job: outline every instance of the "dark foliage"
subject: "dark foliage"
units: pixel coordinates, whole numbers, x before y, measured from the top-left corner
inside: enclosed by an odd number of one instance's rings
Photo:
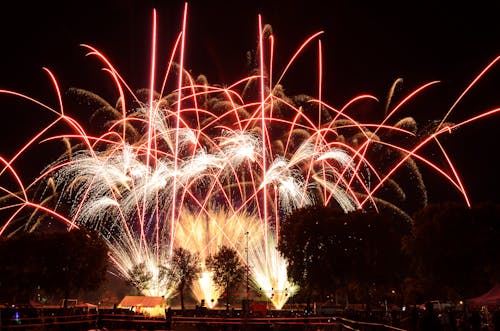
[[[2,268],[0,275],[0,292],[3,299],[12,302],[26,303],[30,300],[42,300],[43,298],[56,297],[67,299],[72,295],[77,295],[82,290],[96,290],[104,280],[108,261],[107,255],[108,251],[107,245],[96,233],[76,229],[68,232],[44,233],[25,233],[13,238],[1,238],[0,245],[0,264]]]
[[[180,296],[182,312],[185,308],[184,303],[184,298],[185,290],[191,287],[194,280],[197,279],[201,271],[199,253],[192,253],[188,250],[181,247],[174,248],[174,250],[170,259],[170,264],[167,270],[168,279],[176,284]]]
[[[379,296],[385,296],[391,288],[398,288],[407,273],[407,262],[401,253],[401,239],[403,235],[409,228],[409,224],[403,224],[389,216],[369,211],[358,211],[347,214],[337,208],[316,206],[296,211],[282,223],[281,232],[281,238],[278,248],[288,261],[288,271],[290,278],[313,297],[320,298],[341,289],[348,292],[350,296],[362,302],[369,302],[378,290]]]
[[[404,250],[411,259],[413,268],[417,276],[426,287],[425,291],[444,298],[461,299],[478,295],[484,292],[500,280],[500,250],[498,249],[500,240],[500,205],[485,203],[470,208],[460,203],[450,203],[431,204],[414,215],[415,223],[411,234],[404,239]]]
[[[224,290],[224,295],[226,299],[226,309],[228,309],[231,302],[232,297],[238,289],[245,276],[246,268],[238,255],[236,250],[226,246],[221,246],[218,252],[214,255],[209,257],[206,262],[208,269],[213,272],[213,278],[215,285]]]

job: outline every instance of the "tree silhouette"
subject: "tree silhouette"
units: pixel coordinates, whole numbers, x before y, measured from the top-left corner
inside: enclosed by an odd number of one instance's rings
[[[106,244],[100,237],[98,233],[81,229],[79,230],[74,230],[56,235],[50,238],[45,249],[47,253],[45,256],[46,262],[45,266],[49,266],[50,270],[44,284],[47,289],[62,290],[65,301],[73,294],[78,294],[80,290],[89,290],[96,289],[104,281],[108,261],[107,257],[108,249]],[[59,255],[54,253],[59,251]]]
[[[452,299],[461,299],[481,294],[492,286],[499,277],[500,269],[500,253],[498,249],[498,243],[500,239],[500,226],[498,222],[500,218],[500,205],[489,203],[480,204],[471,208],[455,202],[449,202],[430,205],[414,215],[415,222],[412,233],[404,239],[404,250],[411,259],[414,271],[420,279],[430,284],[426,291],[430,297],[438,295]]]
[[[206,262],[208,270],[213,271],[213,280],[216,286],[224,290],[226,301],[226,309],[228,309],[231,301],[232,293],[237,290],[245,276],[246,269],[239,256],[238,255],[237,251],[229,247],[223,245],[215,255],[208,257]]]
[[[143,291],[148,288],[151,281],[153,277],[152,273],[148,271],[146,267],[144,262],[142,262],[133,266],[131,271],[129,272],[129,276],[128,283],[136,289],[139,294],[143,294]]]
[[[390,287],[396,286],[402,281],[407,269],[401,250],[401,240],[404,233],[409,229],[409,225],[382,214],[371,211],[357,211],[345,214],[341,209],[332,207],[313,206],[296,211],[284,220],[281,227],[281,238],[278,249],[288,261],[288,274],[306,293],[309,298],[320,299],[322,295],[332,293],[339,289],[350,290],[357,300],[368,302],[375,286],[383,296]]]
[[[181,247],[176,247],[173,251],[172,255],[170,259],[170,263],[166,271],[168,276],[168,279],[176,285],[180,296],[182,313],[184,311],[184,291],[191,286],[194,280],[198,277],[201,270],[199,254],[197,253],[192,253],[188,250]]]
[[[41,275],[45,274],[45,270],[42,267],[41,260],[43,256],[40,249],[43,245],[41,244],[42,239],[39,235],[31,233],[24,233],[13,238],[0,237],[0,264],[2,267],[0,274],[0,296],[4,302],[16,303],[21,302],[27,302],[34,297],[35,289],[39,284]]]
[[[3,269],[0,278],[0,289],[4,296],[15,295],[10,297],[11,301],[18,299],[26,302],[29,299],[35,299],[35,289],[42,291],[50,295],[62,294],[65,300],[72,295],[76,295],[83,290],[96,290],[104,280],[108,261],[107,255],[108,249],[106,244],[97,233],[81,229],[75,229],[70,231],[51,233],[26,233],[10,239],[3,239],[0,245],[0,263]]]

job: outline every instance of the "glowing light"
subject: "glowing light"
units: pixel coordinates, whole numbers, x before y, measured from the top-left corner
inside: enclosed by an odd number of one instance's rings
[[[397,194],[405,194],[395,176],[396,171],[409,171],[424,199],[426,194],[415,159],[442,175],[468,200],[464,187],[448,155],[442,150],[448,167],[441,168],[421,154],[421,149],[452,129],[500,111],[496,109],[452,126],[440,126],[412,146],[400,146],[389,138],[393,134],[416,141],[415,122],[409,118],[388,124],[405,103],[436,82],[426,84],[411,93],[392,109],[388,109],[382,123],[363,123],[347,115],[346,110],[361,100],[378,102],[374,96],[358,95],[339,110],[325,103],[320,62],[319,98],[286,96],[280,83],[301,51],[322,33],[311,36],[297,49],[276,83],[272,82],[273,72],[266,72],[264,53],[268,37],[271,49],[275,39],[261,32],[259,36],[259,75],[246,77],[225,88],[210,85],[204,76],[194,77],[184,70],[184,56],[186,49],[186,6],[182,29],[175,45],[161,91],[155,92],[156,12],[153,21],[150,88],[143,99],[129,88],[108,59],[96,49],[86,45],[91,54],[100,59],[116,85],[120,96],[116,110],[91,92],[75,89],[71,90],[76,96],[95,101],[101,106],[95,111],[107,111],[112,120],[107,131],[100,136],[91,136],[64,110],[55,76],[47,70],[58,94],[59,111],[18,92],[0,90],[0,93],[15,95],[33,102],[57,116],[55,120],[35,135],[10,159],[1,158],[1,176],[13,179],[16,190],[2,184],[1,191],[14,202],[2,209],[10,214],[0,230],[0,235],[23,228],[35,229],[45,213],[64,222],[69,228],[85,227],[99,231],[110,247],[110,257],[121,277],[132,278],[133,267],[142,264],[153,278],[143,294],[170,297],[174,292],[161,268],[168,265],[172,248],[181,246],[201,255],[203,273],[192,289],[196,298],[213,308],[222,292],[216,289],[204,265],[206,258],[222,245],[228,245],[237,251],[243,263],[249,262],[252,288],[260,289],[279,310],[298,289],[287,277],[286,262],[276,249],[279,238],[280,219],[299,208],[314,204],[338,204],[346,211],[384,204],[405,215],[404,211],[378,197],[383,188],[392,187]],[[77,143],[56,161],[48,165],[39,177],[25,185],[12,164],[39,142],[60,138]],[[60,136],[49,136],[49,129],[64,122],[73,133]],[[378,167],[370,153],[392,151],[383,167]],[[467,91],[500,60],[493,60],[468,87]],[[19,226],[18,216],[27,209],[31,212],[27,225]],[[177,84],[175,90],[164,94],[167,79]],[[179,64],[172,60],[178,54]],[[263,30],[260,16],[259,27]]]

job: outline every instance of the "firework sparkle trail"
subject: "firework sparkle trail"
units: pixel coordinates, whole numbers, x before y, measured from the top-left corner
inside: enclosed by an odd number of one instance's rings
[[[395,178],[396,172],[405,169],[417,177],[421,194],[426,195],[415,160],[433,169],[445,178],[468,200],[465,189],[448,155],[442,151],[448,166],[444,168],[420,154],[422,149],[456,128],[500,111],[496,108],[457,124],[445,124],[447,115],[435,130],[417,142],[414,123],[406,118],[390,125],[397,111],[435,83],[423,84],[391,109],[381,123],[361,123],[347,114],[349,108],[362,101],[378,102],[374,96],[360,95],[338,109],[322,101],[321,61],[317,98],[287,97],[279,83],[304,49],[317,40],[321,60],[320,33],[312,35],[300,46],[276,81],[272,81],[272,56],[266,60],[265,53],[273,54],[274,40],[259,18],[258,69],[255,74],[244,78],[227,87],[212,86],[204,76],[192,77],[185,69],[187,10],[186,4],[181,29],[171,56],[160,92],[156,92],[156,11],[153,15],[151,51],[150,84],[146,96],[132,90],[104,54],[88,45],[89,54],[100,59],[115,84],[120,96],[116,108],[86,90],[71,89],[72,96],[99,104],[98,111],[105,112],[112,120],[102,135],[91,135],[65,111],[57,82],[51,72],[46,70],[56,88],[59,104],[57,110],[20,93],[2,90],[3,94],[12,94],[35,103],[56,115],[56,119],[37,134],[10,159],[2,158],[2,177],[13,178],[17,184],[16,190],[2,184],[1,190],[12,203],[2,208],[11,215],[0,230],[0,235],[7,235],[21,228],[35,229],[41,214],[48,214],[72,227],[85,227],[99,231],[110,246],[112,260],[122,277],[130,279],[133,267],[143,263],[157,280],[144,294],[172,296],[172,292],[158,270],[159,266],[166,265],[173,247],[181,246],[200,253],[204,259],[222,244],[235,248],[245,263],[244,233],[249,233],[248,250],[254,288],[261,288],[279,309],[296,290],[286,277],[286,262],[277,252],[280,218],[298,208],[313,204],[338,204],[346,211],[385,203],[377,194],[390,185],[404,191]],[[69,144],[67,153],[51,164],[32,183],[24,184],[13,165],[17,160],[37,143],[62,138]],[[396,151],[398,156],[383,172],[368,155],[373,148]],[[221,294],[202,278],[194,290],[197,297],[208,303],[216,301]],[[416,141],[410,148],[384,138],[392,133]],[[49,128],[64,122],[73,133],[51,136]],[[463,93],[468,91],[484,73],[499,61],[496,57]],[[25,211],[32,215],[27,223],[19,224],[18,216]],[[178,85],[171,93],[164,92],[167,80]]]

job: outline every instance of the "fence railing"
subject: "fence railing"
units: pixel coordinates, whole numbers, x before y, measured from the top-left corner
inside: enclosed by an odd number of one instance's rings
[[[16,331],[20,330],[33,331],[76,331],[103,330],[104,326],[108,330],[165,330],[188,331],[215,331],[229,327],[235,329],[252,331],[259,330],[292,331],[406,331],[404,329],[380,323],[357,321],[341,317],[331,316],[276,317],[214,317],[186,316],[174,315],[168,321],[164,318],[151,318],[140,314],[126,313],[109,313],[95,312],[83,314],[72,314],[68,311],[67,315],[57,314],[59,315],[41,313],[37,316],[26,316],[20,315],[11,317],[1,314],[0,331],[9,330]]]

